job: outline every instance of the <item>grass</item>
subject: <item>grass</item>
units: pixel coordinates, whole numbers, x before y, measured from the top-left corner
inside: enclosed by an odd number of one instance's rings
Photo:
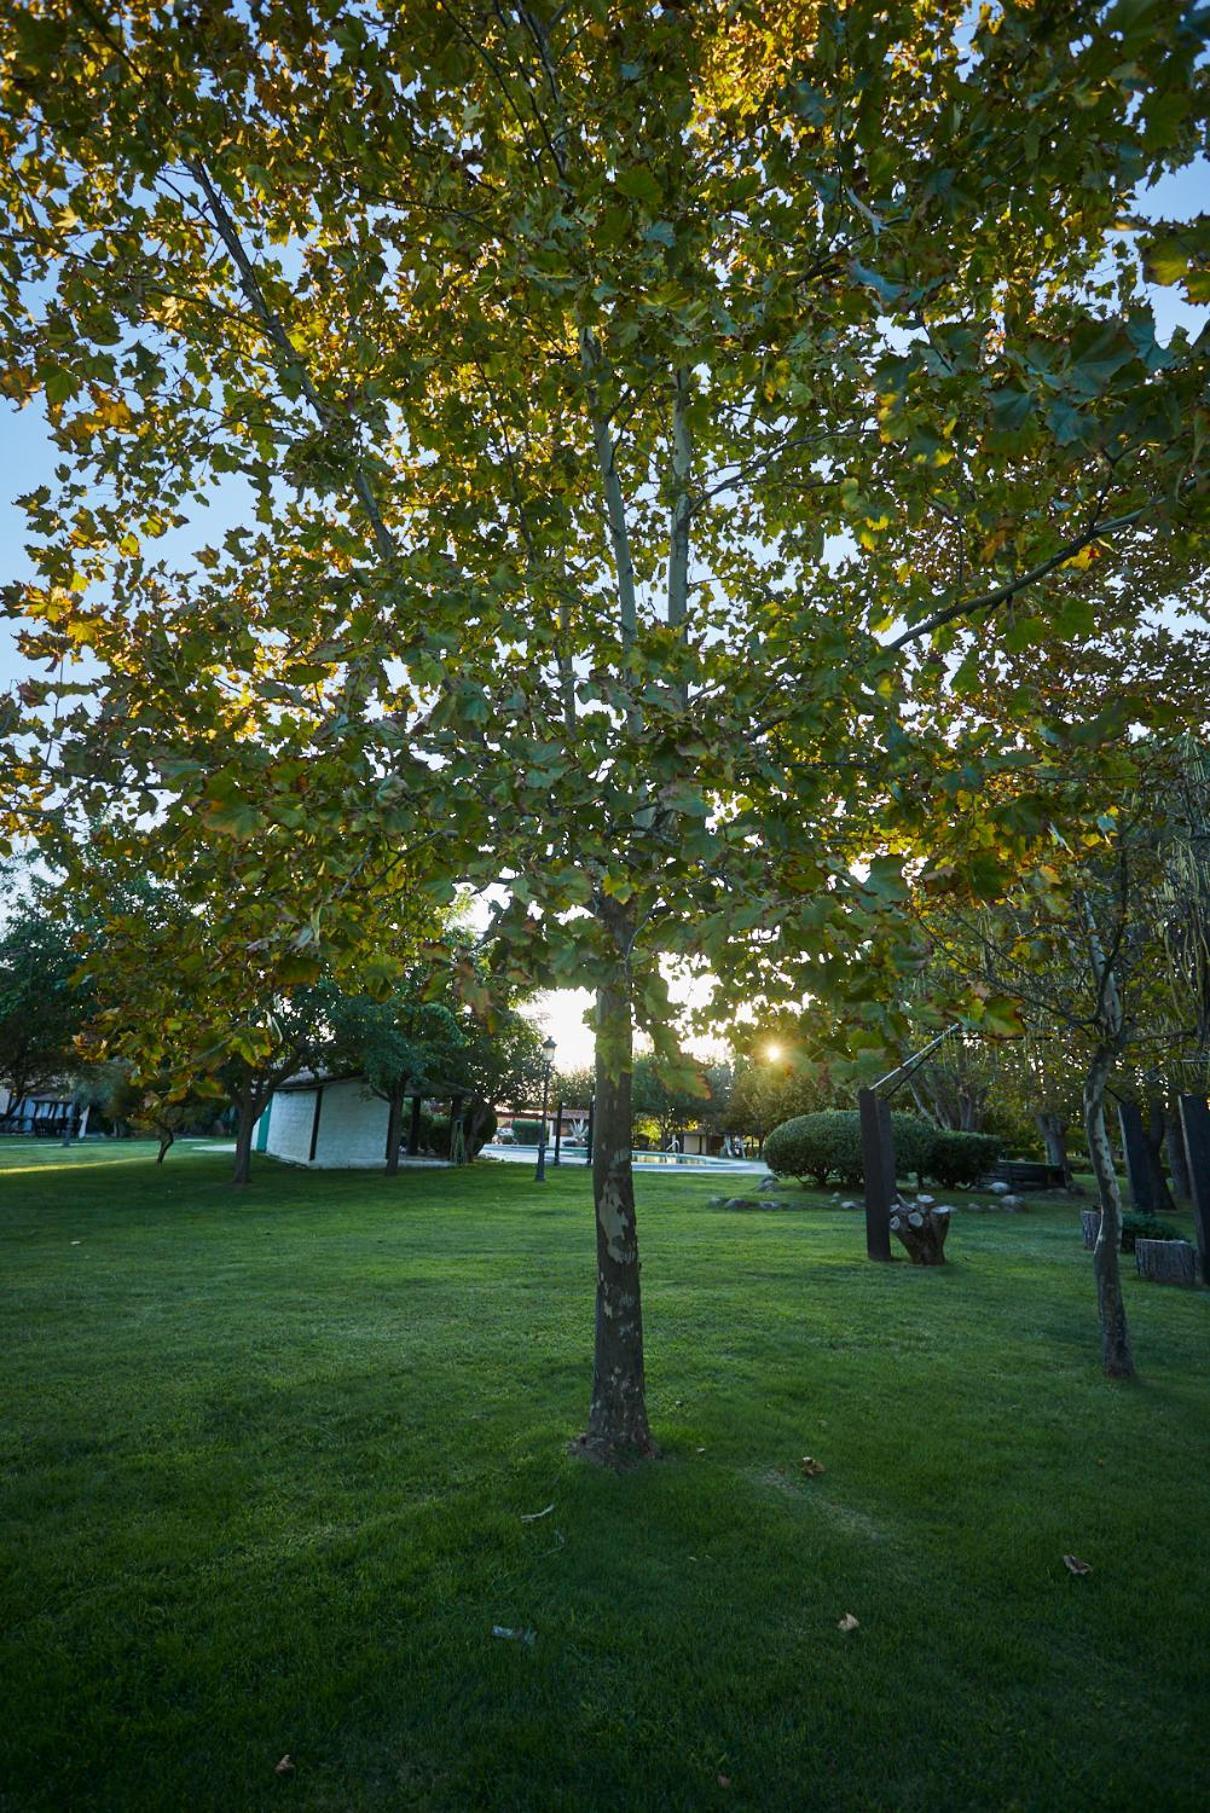
[[[667,1459],[618,1477],[570,1459],[563,1448],[587,1409],[593,1290],[591,1206],[584,1167],[564,1167],[542,1191],[519,1165],[400,1177],[297,1173],[263,1161],[242,1197],[226,1188],[227,1156],[177,1150],[157,1172],[146,1147],[61,1149],[7,1143],[0,1151],[0,1207],[6,1250],[2,1338],[4,1611],[0,1807],[15,1809],[424,1809],[1189,1808],[1203,1804],[1207,1753],[1210,1386],[1206,1294],[1127,1284],[1141,1383],[1122,1389],[1098,1375],[1092,1283],[1072,1207],[957,1220],[943,1271],[868,1265],[859,1217],[797,1194],[807,1213],[743,1215],[707,1207],[713,1179],[640,1177],[650,1408]],[[492,1637],[493,1625],[534,1630],[533,1644]],[[1065,1551],[1092,1562],[1087,1578],[1067,1574]],[[821,1478],[801,1476],[804,1453],[826,1464]]]

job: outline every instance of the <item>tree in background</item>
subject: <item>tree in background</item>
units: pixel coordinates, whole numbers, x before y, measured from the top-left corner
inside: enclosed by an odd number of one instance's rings
[[[51,888],[44,879],[28,873],[19,876],[12,867],[0,873],[0,1058],[0,1079],[10,1091],[10,1108],[32,1093],[68,1086],[80,1063],[73,1043],[90,1016],[90,990],[75,986],[82,959],[79,912],[55,905]]]
[[[385,840],[433,886],[505,884],[492,927],[493,968],[507,986],[587,985],[596,992],[597,1340],[585,1452],[649,1454],[631,1146],[634,1032],[649,1033],[671,1086],[691,1087],[661,966],[669,958],[712,968],[730,998],[849,996],[855,1052],[873,1062],[901,1028],[892,1005],[905,856],[930,844],[935,775],[955,741],[945,677],[994,672],[1001,648],[1127,641],[1196,543],[1199,360],[1182,334],[1161,348],[1139,283],[1138,248],[1156,279],[1200,285],[1198,238],[1152,222],[1133,246],[1119,236],[1140,185],[1187,162],[1199,148],[1196,16],[1157,5],[1040,18],[1036,5],[874,4],[487,6],[380,0],[334,21],[331,7],[97,9],[51,0],[3,17],[3,386],[14,399],[43,398],[65,474],[28,499],[37,576],[12,594],[29,656],[66,679],[32,681],[4,715],[22,829],[62,797],[123,796],[178,837],[200,818],[228,838],[233,898],[277,885],[285,861],[320,903],[345,900]],[[248,517],[181,569],[155,543],[232,473],[248,491]],[[1008,739],[964,748],[968,787],[1018,756]],[[101,670],[98,707],[71,693],[80,650]],[[298,827],[293,857],[268,838],[275,825]]]
[[[1119,1273],[1121,1203],[1106,1120],[1106,1095],[1113,1078],[1127,1079],[1153,1052],[1195,1051],[1199,1037],[1197,992],[1190,975],[1171,977],[1165,936],[1175,877],[1184,873],[1183,854],[1206,820],[1207,790],[1192,787],[1182,747],[1154,739],[1134,739],[1081,773],[1056,777],[1052,804],[1061,823],[1064,792],[1077,789],[1082,812],[1091,798],[1100,802],[1099,828],[1071,848],[1052,836],[1051,847],[996,908],[964,912],[954,906],[943,864],[921,878],[922,911],[945,962],[976,976],[985,993],[984,1012],[994,1027],[1010,1007],[1037,1037],[1063,1039],[1079,1057],[1084,1134],[1101,1206],[1100,1230],[1094,1251],[1104,1370],[1111,1377],[1133,1377],[1134,1364]]]

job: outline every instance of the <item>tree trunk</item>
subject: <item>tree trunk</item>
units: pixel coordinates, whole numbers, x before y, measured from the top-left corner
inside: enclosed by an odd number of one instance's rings
[[[628,979],[621,970],[597,994],[593,1178],[598,1269],[593,1386],[587,1430],[576,1445],[580,1451],[611,1464],[656,1454],[646,1413],[639,1261],[631,1158],[633,1021]]]
[[[1144,1129],[1147,1151],[1148,1169],[1151,1177],[1154,1209],[1157,1214],[1172,1214],[1177,1208],[1164,1171],[1162,1157],[1166,1129],[1170,1118],[1161,1094],[1153,1092],[1148,1095],[1148,1111]]]
[[[237,1186],[244,1186],[250,1181],[251,1157],[253,1131],[260,1111],[255,1097],[250,1092],[240,1096],[238,1107],[239,1115],[236,1134],[236,1153],[231,1182]]]
[[[407,1083],[407,1078],[398,1087],[392,1089],[388,1096],[388,1119],[385,1173],[388,1177],[398,1176],[402,1133],[403,1112]]]
[[[1169,1108],[1165,1116],[1165,1141],[1174,1195],[1188,1203],[1192,1197],[1192,1184],[1179,1113]]]
[[[1093,1267],[1096,1280],[1101,1331],[1103,1368],[1108,1377],[1129,1379],[1135,1376],[1121,1284],[1119,1253],[1121,1230],[1121,1211],[1119,1191],[1104,1114],[1104,1095],[1113,1054],[1099,1050],[1086,1077],[1083,1092],[1084,1123],[1089,1155],[1101,1205],[1100,1227],[1093,1253]]]
[[[1062,1169],[1065,1188],[1070,1191],[1072,1187],[1072,1170],[1067,1148],[1068,1130],[1067,1122],[1058,1114],[1050,1111],[1040,1111],[1035,1114],[1035,1120],[1044,1142],[1047,1164]]]
[[[156,1160],[157,1165],[162,1164],[167,1153],[174,1141],[175,1137],[174,1131],[170,1129],[161,1129],[159,1136],[159,1145]]]

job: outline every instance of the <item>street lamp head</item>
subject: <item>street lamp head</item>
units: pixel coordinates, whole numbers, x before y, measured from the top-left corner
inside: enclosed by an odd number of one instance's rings
[[[552,1054],[556,1049],[556,1042],[552,1037],[548,1037],[543,1043],[542,1048],[548,1055]]]

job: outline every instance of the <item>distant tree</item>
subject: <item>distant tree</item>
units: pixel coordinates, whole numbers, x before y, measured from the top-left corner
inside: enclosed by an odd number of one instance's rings
[[[11,869],[0,881],[0,1076],[15,1100],[66,1081],[79,1064],[73,1042],[88,1020],[91,1009],[91,990],[75,983],[83,955],[78,942],[79,920],[68,919],[64,902],[56,903],[49,885],[27,875],[19,878]]]

